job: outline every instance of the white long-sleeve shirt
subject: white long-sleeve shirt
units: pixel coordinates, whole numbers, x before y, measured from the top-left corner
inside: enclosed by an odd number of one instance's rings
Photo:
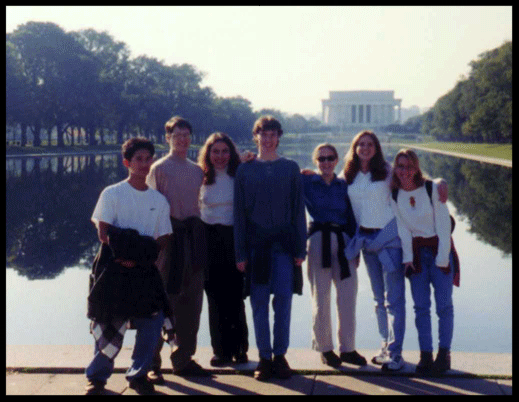
[[[372,181],[371,172],[365,173],[359,171],[354,180],[348,187],[348,193],[357,224],[366,228],[374,228],[383,229],[394,217],[394,213],[391,207],[390,200],[390,187],[391,173],[388,173],[387,179],[380,181]]]
[[[438,185],[433,181],[432,202],[424,185],[412,191],[406,191],[399,188],[397,202],[391,199],[391,204],[396,216],[399,236],[401,240],[403,253],[403,263],[413,262],[412,237],[418,237],[430,238],[437,235],[439,239],[438,252],[436,259],[436,265],[439,267],[446,267],[449,263],[451,224],[448,207],[438,199]]]
[[[233,225],[233,211],[234,189],[234,178],[228,175],[226,171],[220,171],[216,170],[215,181],[212,185],[201,185],[199,202],[201,214],[201,218],[205,223],[212,224]]]

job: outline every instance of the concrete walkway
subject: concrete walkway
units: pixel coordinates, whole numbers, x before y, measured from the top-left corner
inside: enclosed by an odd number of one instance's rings
[[[415,366],[419,359],[419,351],[407,351],[402,354],[407,366],[399,373],[389,374],[381,372],[379,367],[370,364],[361,368],[344,364],[340,369],[336,370],[322,364],[318,353],[308,349],[289,349],[287,360],[296,374],[289,380],[274,379],[266,383],[256,381],[252,375],[258,361],[257,350],[251,349],[248,354],[251,361],[247,364],[212,370],[213,376],[184,378],[172,374],[167,349],[162,352],[166,385],[156,387],[156,393],[166,395],[512,395],[512,354],[504,354],[452,352],[452,370],[441,378],[419,377],[414,374]],[[6,395],[82,395],[86,384],[84,369],[90,361],[93,351],[93,346],[18,346],[6,345]],[[131,347],[124,347],[115,362],[115,372],[109,380],[106,388],[107,394],[120,395],[134,395],[135,391],[128,388],[124,373],[130,363]],[[204,367],[210,369],[211,347],[200,347],[194,359]],[[369,361],[376,351],[372,350],[359,350]]]

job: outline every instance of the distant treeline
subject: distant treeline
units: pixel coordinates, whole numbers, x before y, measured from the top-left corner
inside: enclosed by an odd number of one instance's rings
[[[52,144],[50,133],[55,132],[55,145],[121,143],[129,136],[141,135],[160,142],[164,133],[164,123],[174,115],[181,115],[190,120],[195,127],[194,141],[201,144],[212,131],[224,131],[237,142],[250,142],[252,124],[259,115],[272,114],[280,120],[285,132],[300,133],[336,131],[336,127],[323,126],[317,118],[306,118],[299,114],[290,115],[274,109],[252,110],[250,101],[242,97],[220,97],[209,87],[201,87],[204,74],[190,64],[167,65],[162,61],[145,56],[132,58],[126,44],[115,40],[110,34],[89,29],[67,32],[54,23],[27,22],[6,36],[6,123],[10,126],[19,126],[21,130],[21,145],[26,145],[30,136],[33,145]],[[422,133],[432,135],[438,140],[477,142],[512,142],[512,42],[506,42],[502,47],[481,54],[479,60],[471,62],[472,71],[467,79],[460,80],[454,89],[439,99],[427,113],[409,119],[404,124],[385,127],[386,131],[405,133]]]
[[[258,116],[269,113],[280,119],[286,132],[312,132],[329,130],[314,118],[306,119],[300,115],[288,115],[277,110],[268,109],[253,111],[249,100],[242,97],[218,97],[210,87],[201,87],[204,74],[189,64],[167,65],[162,61],[145,56],[130,59],[130,51],[125,43],[117,41],[108,33],[87,29],[68,33],[54,23],[27,22],[6,36],[6,124],[21,127],[21,144],[26,146],[29,132],[34,134],[33,145],[51,144],[50,132],[57,133],[55,145],[62,146],[80,142],[86,144],[122,143],[128,136],[141,135],[160,142],[164,133],[164,123],[173,115],[181,115],[193,122],[195,142],[202,142],[212,131],[224,131],[237,142],[250,141],[252,125]]]
[[[443,141],[475,142],[480,143],[512,143],[512,42],[507,41],[502,46],[479,55],[479,59],[470,63],[471,71],[468,78],[461,79],[453,89],[439,99],[431,109],[422,115],[410,118],[402,125],[395,125],[388,127],[389,131],[404,133],[420,133],[434,136],[436,140]]]

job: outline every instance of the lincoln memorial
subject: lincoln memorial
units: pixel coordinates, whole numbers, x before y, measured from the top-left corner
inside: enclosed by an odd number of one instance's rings
[[[343,132],[354,132],[364,129],[374,129],[392,124],[396,122],[401,123],[401,99],[394,99],[394,91],[330,91],[330,98],[322,100],[323,114],[323,120],[324,124],[337,127]],[[398,119],[395,121],[395,107],[398,107]]]

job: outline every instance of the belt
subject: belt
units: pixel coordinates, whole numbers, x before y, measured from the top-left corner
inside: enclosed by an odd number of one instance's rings
[[[359,229],[359,233],[364,234],[370,234],[377,233],[382,229],[376,228],[367,228],[360,226]]]

